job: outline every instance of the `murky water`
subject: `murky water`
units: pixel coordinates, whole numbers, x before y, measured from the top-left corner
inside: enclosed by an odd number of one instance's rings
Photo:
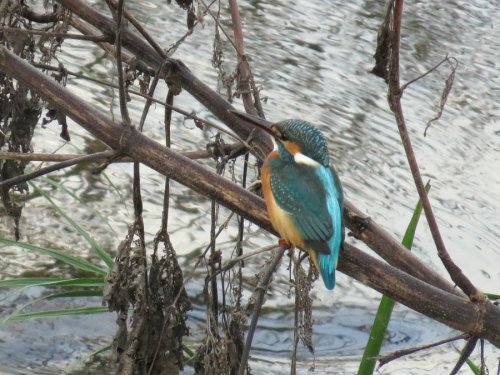
[[[326,136],[347,197],[379,223],[401,237],[417,198],[393,117],[386,104],[386,85],[368,72],[372,68],[377,29],[384,11],[382,1],[280,1],[240,1],[246,46],[256,80],[267,102],[264,107],[269,120],[300,117],[319,125]],[[438,111],[441,92],[449,70],[445,63],[437,72],[411,85],[403,97],[404,113],[424,178],[432,180],[431,198],[449,253],[481,290],[500,293],[500,44],[498,24],[500,9],[496,1],[447,1],[441,2],[407,2],[404,15],[401,62],[402,81],[407,81],[427,71],[447,54],[459,60],[455,83],[442,118],[431,126],[426,138],[422,135],[426,124]],[[51,374],[109,342],[114,330],[112,314],[99,316],[40,320],[0,328],[0,373]],[[316,373],[347,374],[355,372],[378,300],[378,294],[340,274],[336,291],[330,294],[318,283],[314,290],[315,357],[301,349],[299,374],[314,366]],[[83,200],[83,204],[65,193],[51,191],[51,195],[102,244],[112,250],[124,236],[133,216],[130,195],[131,166],[118,164],[105,171],[112,183],[86,172],[64,178],[64,185]],[[252,351],[254,373],[288,373],[292,337],[293,315],[285,286],[278,286],[268,304],[279,309],[261,316]],[[171,227],[173,244],[179,254],[188,255],[205,246],[210,223],[206,213],[210,204],[202,197],[173,182]],[[67,249],[81,256],[90,250],[41,196],[27,200],[22,225],[23,241]],[[451,335],[455,332],[401,306],[396,307],[385,351],[426,344]],[[131,10],[165,48],[185,33],[184,13],[163,1],[129,3]],[[195,74],[211,86],[217,87],[217,74],[211,66],[214,22],[206,15],[203,25],[180,47],[175,56],[185,62]],[[419,353],[386,365],[381,372],[393,374],[439,374],[449,372],[459,355],[450,345],[433,351]],[[98,49],[81,42],[68,41],[59,57],[68,69],[106,80],[114,68]],[[33,270],[42,274],[56,274],[60,269],[51,260],[16,249],[2,247],[1,277],[12,277]],[[159,226],[163,177],[144,168],[143,176],[144,216],[150,240]],[[52,125],[38,130],[34,150],[51,152],[62,146],[62,153],[90,148],[92,138],[73,124],[70,129],[73,143],[63,145],[56,125]],[[201,150],[215,136],[215,131],[201,131],[177,117],[173,134],[174,150]],[[68,87],[108,113],[110,90],[83,80],[69,80]],[[436,255],[428,228],[420,225],[414,247],[415,253],[439,271],[445,273]],[[47,292],[43,289],[29,290],[17,295],[0,293],[2,310],[8,311]],[[249,251],[273,243],[274,239],[251,225],[245,245]],[[157,107],[146,125],[146,134],[162,140],[162,109]],[[175,104],[214,121],[212,115],[183,92]],[[203,330],[204,313],[199,307],[192,312],[191,329],[194,337]],[[235,229],[224,231],[219,246],[222,251],[232,252]],[[494,373],[500,352],[487,344],[485,358]],[[138,121],[142,109],[140,101],[129,104],[133,121]],[[262,258],[251,260],[245,270],[250,277],[263,262]],[[234,69],[234,53],[226,47],[226,68]],[[191,282],[189,288],[194,295],[201,290],[202,279]],[[2,234],[9,234],[10,223],[2,217]],[[186,255],[183,267],[189,273],[192,258]],[[279,284],[287,279],[288,272],[281,266]],[[37,185],[50,192],[48,185],[40,180]],[[157,95],[164,98],[165,88],[161,87]],[[221,210],[220,223],[228,214]],[[44,308],[55,308],[53,302]],[[228,25],[226,14],[222,23]],[[241,165],[235,166],[237,176]]]

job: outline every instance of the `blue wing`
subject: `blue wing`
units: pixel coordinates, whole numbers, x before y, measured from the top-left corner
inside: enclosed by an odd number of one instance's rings
[[[300,233],[308,250],[314,250],[313,260],[318,267],[327,288],[332,290],[335,283],[335,268],[340,247],[343,239],[342,220],[342,188],[334,171],[321,165],[315,168],[294,163],[281,163],[277,157],[274,165],[270,165],[272,169],[271,180],[271,190],[276,201],[281,208],[290,213],[296,228]]]

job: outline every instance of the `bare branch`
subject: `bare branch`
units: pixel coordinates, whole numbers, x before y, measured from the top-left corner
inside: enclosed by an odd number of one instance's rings
[[[410,168],[419,196],[422,202],[425,215],[440,258],[452,279],[456,284],[472,301],[481,302],[485,300],[484,296],[463,273],[461,269],[453,262],[446,248],[442,237],[428,197],[425,191],[424,185],[413,149],[404,118],[401,101],[402,90],[400,86],[399,57],[401,22],[403,6],[403,0],[395,0],[394,8],[389,8],[393,11],[392,18],[392,27],[390,31],[391,39],[390,44],[391,48],[388,79],[389,91],[388,95],[389,105],[394,114]]]
[[[430,344],[396,351],[383,356],[379,356],[379,368],[392,361],[400,358],[404,356],[408,355],[424,350],[436,347],[445,344],[455,341],[460,340],[466,339],[468,336],[465,334],[461,334],[456,336],[438,341]]]
[[[0,188],[6,188],[25,182],[44,175],[49,173],[69,167],[77,164],[89,162],[93,162],[115,157],[118,153],[113,150],[109,150],[88,155],[80,156],[64,161],[58,163],[47,167],[41,168],[33,172],[26,174],[17,176],[6,180],[0,181]]]
[[[258,225],[274,233],[266,213],[263,200],[203,167],[149,139],[135,130],[115,124],[106,116],[16,56],[2,48],[0,52],[0,68],[5,74],[10,75],[40,94],[57,108],[111,147],[120,148],[129,155],[147,165],[153,169],[178,181],[186,186],[219,202],[231,210],[243,216]],[[422,275],[424,281],[417,279],[362,252],[349,244],[345,244],[339,260],[339,270],[375,289],[436,320],[475,336],[483,337],[500,347],[500,310],[487,301],[481,306],[473,304],[461,297],[428,284],[426,274]],[[393,261],[409,252],[400,246],[394,245]],[[347,214],[347,224],[357,228],[360,222],[350,220]],[[220,99],[216,99],[211,104],[215,106]],[[224,108],[231,107],[224,101]],[[214,112],[220,112],[222,108],[214,109]],[[233,125],[231,120],[226,116],[226,120]],[[206,87],[202,87],[198,90],[204,91]],[[361,229],[367,234],[369,230]],[[206,95],[198,92],[198,96]],[[422,263],[415,259],[416,264]],[[234,123],[239,121],[234,117]],[[410,258],[405,258],[404,264]],[[380,232],[372,235],[379,236]]]

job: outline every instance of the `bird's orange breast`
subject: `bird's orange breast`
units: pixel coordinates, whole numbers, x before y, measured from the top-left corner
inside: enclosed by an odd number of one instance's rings
[[[269,217],[272,224],[275,229],[281,237],[296,246],[300,247],[304,247],[304,242],[301,235],[295,227],[291,215],[280,207],[275,200],[271,187],[271,174],[272,172],[268,162],[271,158],[278,157],[278,152],[275,150],[269,154],[264,163],[261,173],[262,188],[266,204]]]

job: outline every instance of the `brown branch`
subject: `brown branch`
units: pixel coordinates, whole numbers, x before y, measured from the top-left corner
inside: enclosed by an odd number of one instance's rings
[[[85,35],[91,35],[96,36],[100,35],[95,29],[85,22],[80,19],[76,17],[72,17],[69,21],[70,25]],[[132,54],[127,51],[122,51],[122,57],[123,61],[130,65],[134,65],[138,69],[142,71],[150,74],[154,74],[154,70],[150,68],[145,64],[141,61],[135,59]],[[116,56],[116,50],[114,46],[110,43],[105,42],[101,42],[97,44],[105,51],[112,56]],[[108,29],[104,35],[110,35],[114,39],[115,35],[113,29]]]
[[[115,43],[116,55],[115,54],[117,71],[119,91],[119,97],[120,111],[122,118],[122,120],[125,126],[132,126],[130,118],[128,111],[127,102],[127,97],[126,93],[124,75],[122,59],[122,37],[123,29],[122,24],[123,18],[124,4],[124,0],[118,0],[118,3],[116,9]],[[106,0],[111,9],[113,4],[112,4],[111,0]]]
[[[117,155],[117,152],[113,150],[109,150],[88,155],[80,156],[64,161],[58,163],[53,165],[42,168],[30,173],[21,175],[4,180],[0,182],[0,188],[8,188],[15,185],[31,180],[49,173],[69,167],[77,164],[89,162],[93,162],[105,159],[112,158]]]
[[[247,140],[253,127],[245,121],[238,118],[230,112],[233,107],[210,88],[198,79],[179,61],[170,59],[162,60],[149,45],[132,33],[124,29],[122,42],[129,50],[135,54],[138,60],[157,68],[165,62],[171,72],[180,82],[181,86],[191,94],[197,100],[208,108],[215,115],[242,138]],[[437,282],[438,286],[449,291],[453,290],[453,286],[448,283],[434,271],[422,263],[411,253],[406,251],[397,240],[379,227],[377,232],[372,231],[373,227],[367,224],[366,228],[361,226],[364,238],[368,238],[375,244],[372,248],[384,257],[387,261],[411,274],[431,283]],[[103,33],[113,32],[114,22],[79,0],[59,0],[68,8],[96,27]],[[252,152],[260,159],[271,150],[271,142],[268,135],[259,129],[253,136],[249,142]],[[346,202],[347,211],[346,226],[355,232],[359,232],[359,218],[365,215],[353,214],[348,208],[353,206]],[[381,242],[376,239],[382,235],[389,242]]]
[[[264,117],[264,113],[260,104],[260,100],[252,101],[250,82],[253,82],[253,76],[247,59],[245,54],[243,34],[237,0],[230,0],[229,2],[233,27],[233,32],[235,41],[233,45],[237,53],[238,64],[237,87],[237,92],[242,95],[242,99],[246,112]],[[258,97],[258,92],[254,92],[254,94]]]
[[[247,150],[244,145],[240,143],[234,143],[232,144],[208,144],[206,150],[200,151],[190,151],[178,153],[192,160],[225,157],[239,155]],[[80,154],[57,154],[35,153],[7,152],[0,150],[0,160],[15,160],[28,161],[51,162],[61,162],[85,156]],[[116,155],[110,158],[103,157],[103,159],[108,159],[107,162],[120,163],[126,163],[133,162],[132,158],[125,156],[116,157]]]
[[[379,357],[379,365],[378,369],[388,363],[392,361],[400,358],[404,356],[408,355],[424,350],[436,347],[445,344],[458,340],[462,340],[468,337],[466,334],[461,334],[456,336],[438,341],[433,343],[421,346],[411,348],[407,349],[398,350],[394,352]]]
[[[178,79],[181,86],[187,91],[197,100],[206,107],[211,109],[212,113],[228,126],[243,139],[247,139],[255,128],[245,121],[240,120],[233,114],[228,111],[233,108],[228,102],[218,95],[208,86],[193,75],[186,66],[177,60],[170,59],[164,60],[154,50],[150,45],[136,35],[128,30],[123,30],[122,39],[123,46],[136,56],[137,60],[156,69],[163,63],[165,63],[168,71]],[[98,11],[87,4],[79,0],[60,0],[61,4],[73,12],[98,29],[104,34],[113,32],[115,26],[114,21],[102,15]],[[267,134],[263,131],[259,129],[254,133],[250,142],[255,154],[260,154],[260,157],[272,148],[272,143]]]
[[[362,255],[360,250],[351,245],[344,243],[344,249],[339,259],[338,269],[349,276],[413,309],[426,315],[451,327],[474,336],[480,336],[486,338],[496,346],[500,348],[500,321],[494,322],[497,318],[500,319],[500,309],[489,302],[484,302],[481,306],[466,299],[446,292],[432,286],[384,263],[366,254]],[[490,325],[490,331],[479,335],[474,334],[474,331],[485,329],[485,325]]]
[[[424,185],[413,149],[404,118],[401,101],[402,92],[400,84],[399,56],[401,23],[403,4],[403,0],[395,0],[392,17],[389,70],[388,79],[389,90],[388,95],[389,105],[395,116],[398,128],[412,175],[420,198],[422,202],[425,215],[440,258],[442,262],[455,284],[473,301],[482,302],[485,298],[484,296],[463,273],[461,269],[454,263],[447,251],[438,226],[428,197],[425,191]]]
[[[123,127],[112,122],[108,117],[19,58],[4,48],[0,48],[0,70],[16,79],[51,102],[52,105],[112,148],[119,148],[121,139],[122,150],[128,155],[157,171],[210,198],[216,200],[229,209],[267,230],[274,233],[266,213],[264,203],[262,199],[200,165],[176,153],[130,128],[125,132]],[[475,336],[484,337],[500,348],[500,310],[487,301],[480,306],[461,297],[437,288],[366,254],[346,243],[340,257],[339,270],[386,295],[399,301],[411,308],[452,327]],[[198,96],[207,95],[203,86]],[[394,247],[396,258],[404,253],[398,254],[399,249]],[[223,101],[216,97],[212,103]],[[245,128],[244,123],[239,122],[240,128]],[[402,247],[401,252],[410,253]],[[231,107],[225,102],[224,107]],[[232,115],[226,115],[227,120]],[[381,233],[373,233],[377,236]]]

